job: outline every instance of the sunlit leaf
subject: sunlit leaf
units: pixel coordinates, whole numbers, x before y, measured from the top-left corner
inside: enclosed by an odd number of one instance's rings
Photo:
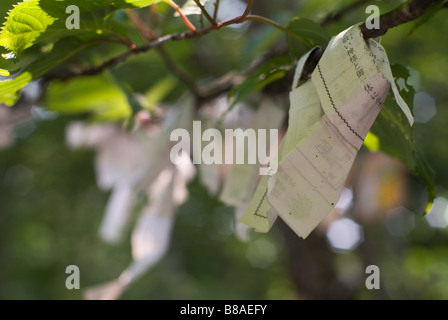
[[[60,63],[86,47],[87,45],[74,38],[66,38],[56,43],[50,52],[47,53],[30,63],[26,70],[14,77],[6,79],[0,82],[0,103],[4,103],[8,105],[13,105],[16,101],[18,97],[18,92],[26,86],[30,82],[37,79],[47,72],[59,65]]]
[[[46,41],[54,41],[63,37],[81,34],[89,33],[98,37],[107,36],[111,36],[114,29],[114,20],[110,18],[112,13],[116,10],[125,8],[142,7],[160,2],[163,0],[133,0],[109,1],[103,0],[97,1],[79,0],[75,1],[67,0],[26,0],[15,5],[13,9],[9,11],[8,16],[0,34],[0,45],[17,54],[39,42]],[[76,5],[80,10],[80,29],[67,29],[65,22],[69,15],[65,11],[69,5]]]
[[[49,109],[56,111],[62,114],[69,114],[92,113],[95,120],[114,120],[123,119],[129,117],[132,109],[129,103],[126,95],[119,86],[109,74],[105,73],[97,76],[76,78],[67,82],[53,82],[48,89],[46,100],[46,104]]]
[[[0,35],[0,45],[16,53],[18,53],[31,46],[40,35],[47,30],[48,27],[54,23],[57,19],[46,12],[40,7],[39,0],[28,0],[17,4],[10,12]]]

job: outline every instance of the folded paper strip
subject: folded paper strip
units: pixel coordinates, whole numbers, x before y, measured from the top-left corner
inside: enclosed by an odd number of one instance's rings
[[[412,126],[413,118],[408,106],[400,96],[393,77],[385,50],[378,42],[372,39],[365,41],[358,25],[354,25],[332,38],[310,79],[303,84],[297,87],[305,63],[310,53],[304,56],[298,62],[292,90],[290,94],[289,127],[278,153],[279,166],[276,174],[262,178],[246,211],[240,221],[260,232],[268,232],[278,215],[302,238],[306,238],[335,206],[341,194],[345,182],[358,151],[381,109],[391,86],[396,100]]]

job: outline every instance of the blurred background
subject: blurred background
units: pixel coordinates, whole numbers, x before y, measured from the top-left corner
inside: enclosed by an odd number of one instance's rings
[[[196,178],[188,184],[189,199],[177,209],[170,245],[165,256],[141,278],[126,290],[121,299],[448,299],[448,168],[448,126],[444,123],[448,116],[448,84],[446,78],[448,70],[448,42],[443,30],[448,30],[447,9],[439,12],[409,36],[410,23],[392,29],[381,39],[391,62],[410,67],[417,93],[414,98],[414,139],[435,171],[438,196],[428,216],[422,216],[421,206],[426,198],[424,186],[398,161],[379,152],[373,153],[363,148],[359,154],[338,206],[307,240],[299,239],[279,218],[269,234],[251,233],[249,242],[242,242],[233,235],[234,208],[225,205],[209,194]],[[65,135],[67,124],[84,116],[46,110],[45,100],[32,103],[33,87],[27,89],[28,95],[10,110],[0,105],[0,299],[82,299],[82,290],[67,290],[65,268],[69,265],[78,265],[81,271],[81,289],[117,278],[132,260],[129,229],[125,242],[117,245],[106,244],[97,235],[109,195],[97,186],[94,168],[94,151],[68,148]],[[171,43],[165,47],[188,74],[204,83],[231,70],[243,70],[266,49],[286,43],[282,33],[268,26],[254,22],[238,28],[227,28],[200,39]],[[331,12],[336,12],[354,1],[304,0],[255,1],[253,13],[266,16],[285,26],[296,15],[320,22]],[[134,90],[142,92],[154,87],[157,79],[165,79],[169,73],[157,54],[150,52],[131,59],[111,71],[115,77],[127,79]],[[382,13],[396,7],[401,1],[373,1],[365,4],[325,26],[331,36],[366,18],[365,7],[370,3],[379,5]],[[377,265],[381,273],[381,290],[367,290],[365,285],[367,265]],[[160,16],[165,17],[164,28],[168,32],[183,30],[184,26],[173,17],[169,7],[162,6]],[[176,101],[187,87],[171,76],[170,89],[163,102]],[[15,1],[3,0],[0,5],[0,16],[4,17]],[[237,0],[224,0],[221,7],[242,8]],[[223,12],[222,15],[237,16],[240,12]],[[92,55],[91,60],[103,58]],[[138,219],[135,213],[130,220]]]

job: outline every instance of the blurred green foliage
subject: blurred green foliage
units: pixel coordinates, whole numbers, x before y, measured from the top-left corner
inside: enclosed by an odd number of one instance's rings
[[[65,289],[65,268],[74,263],[81,269],[81,288],[116,278],[131,261],[130,246],[128,241],[118,246],[105,245],[98,237],[98,230],[108,195],[97,189],[92,167],[93,155],[87,151],[69,151],[65,145],[64,138],[65,119],[40,124],[36,132],[25,140],[18,142],[14,148],[2,152],[0,160],[0,175],[2,179],[0,186],[0,284],[0,299],[81,299],[81,291]],[[282,261],[283,252],[274,235],[257,235],[255,243],[244,244],[235,238],[231,228],[233,221],[233,209],[224,206],[215,199],[209,197],[206,190],[195,181],[191,187],[191,200],[179,208],[169,253],[159,264],[125,293],[124,299],[287,299],[293,296],[292,286],[288,282]],[[273,254],[266,259],[264,252],[257,248],[257,240],[273,245]]]

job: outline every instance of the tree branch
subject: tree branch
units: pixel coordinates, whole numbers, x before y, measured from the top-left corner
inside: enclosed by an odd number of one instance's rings
[[[164,61],[167,68],[183,82],[196,97],[201,96],[197,88],[195,80],[187,73],[185,72],[177,66],[176,62],[172,59],[171,55],[167,52],[163,46],[155,47],[156,50]],[[156,37],[155,33],[148,27],[138,15],[135,11],[131,10],[127,10],[126,12],[131,20],[142,35],[145,39],[149,41],[153,41]]]
[[[211,24],[215,26],[217,25],[217,23],[215,19],[211,17],[207,11],[201,3],[200,0],[193,0],[200,9],[202,13]]]
[[[134,25],[143,37],[147,40],[151,41],[155,39],[156,38],[156,34],[149,28],[135,11],[128,8],[125,12],[131,20]]]
[[[364,22],[360,27],[365,39],[374,38],[384,35],[389,29],[413,20],[423,15],[430,5],[436,1],[434,0],[409,0],[393,10],[382,15],[380,15],[380,29],[368,29]],[[319,50],[315,50],[306,63],[304,72],[303,72],[301,80],[305,80],[309,78],[314,69],[317,65],[325,50],[325,46]]]
[[[225,21],[219,22],[214,25],[194,31],[187,31],[183,33],[167,35],[154,40],[147,44],[133,49],[117,57],[111,59],[98,66],[88,69],[71,71],[65,74],[51,74],[44,78],[46,81],[55,80],[66,80],[78,76],[83,76],[96,75],[125,61],[132,55],[146,52],[152,49],[160,47],[167,42],[173,41],[177,41],[201,37],[213,31],[218,30],[226,26],[243,23],[248,20],[256,20],[261,21],[282,29],[285,29],[276,23],[266,18],[252,15],[249,15],[254,0],[250,0],[243,15]],[[385,34],[389,29],[420,17],[435,0],[410,0],[395,9],[380,16],[380,29],[367,29],[365,23],[361,25],[361,29],[366,39],[380,36]],[[192,85],[192,81],[189,79],[185,82],[191,90],[193,87],[198,99],[204,99],[216,96],[216,92],[223,93],[231,89],[233,85],[233,78],[226,82],[219,82],[219,88],[209,88],[208,93],[203,91]],[[320,59],[326,47],[319,49],[315,50],[306,64],[302,79],[308,78],[313,71]],[[354,4],[342,10],[345,12],[352,11],[354,6],[358,6],[366,1],[361,0]],[[330,21],[334,21],[335,17],[339,16],[338,12]],[[183,76],[180,80],[185,80]]]
[[[216,22],[218,13],[220,2],[220,0],[215,0],[214,7],[213,20],[215,20]]]
[[[187,27],[192,31],[196,31],[196,28],[191,22],[183,13],[179,5],[176,4],[173,0],[169,0],[168,3],[179,15],[180,17],[184,22]]]
[[[310,41],[287,28],[282,26],[276,22],[262,16],[256,15],[250,15],[250,14],[245,17],[246,22],[248,20],[253,20],[257,21],[262,22],[280,30],[285,33],[297,38],[301,41],[309,45],[311,45]]]
[[[81,70],[77,70],[63,74],[53,74],[49,75],[44,78],[45,81],[58,80],[62,80],[64,81],[74,77],[95,75],[101,73],[107,69],[115,66],[127,60],[131,55],[148,52],[150,50],[160,46],[167,42],[176,41],[201,37],[211,32],[233,24],[239,24],[245,22],[250,10],[254,0],[250,0],[243,15],[221,22],[199,30],[192,30],[181,33],[180,34],[176,33],[164,36],[161,37],[145,45],[134,48],[130,51],[109,60],[98,66],[92,68]]]
[[[426,10],[436,0],[412,0],[404,3],[395,9],[387,13],[380,16],[380,29],[368,29],[364,22],[361,26],[361,30],[364,35],[364,39],[375,38],[384,35],[389,29],[413,20],[423,15]]]
[[[246,17],[250,14],[251,9],[254,2],[254,0],[249,0],[249,2],[247,6],[245,11],[242,16],[243,17],[245,18]]]

